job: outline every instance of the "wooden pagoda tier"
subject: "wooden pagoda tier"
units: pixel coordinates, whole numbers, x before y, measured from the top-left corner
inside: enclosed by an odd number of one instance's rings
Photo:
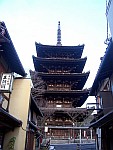
[[[81,91],[81,90],[65,91],[50,91],[46,90],[44,94],[45,98],[46,96],[46,100],[49,104],[50,102],[48,101],[52,100],[53,101],[53,105],[51,102],[50,106],[48,103],[49,108],[50,107],[52,106],[57,107],[57,103],[58,104],[65,107],[81,107],[84,103],[88,97],[89,95],[89,91],[86,90],[85,92],[85,90]],[[68,101],[68,105],[64,103],[66,102],[64,101]],[[59,100],[60,98],[60,102]]]
[[[45,100],[44,104],[39,102],[39,97],[37,95],[37,90],[35,91],[36,90],[32,91],[32,93],[39,106],[42,107],[42,106],[47,108],[51,108],[51,110],[54,106],[55,107],[57,108],[58,106],[64,108],[72,108],[81,107],[84,103],[88,97],[89,95],[89,91],[87,90],[72,90],[68,91],[70,90],[63,91],[65,90],[60,91],[62,90],[53,91],[55,90],[45,90],[43,93],[43,97]]]
[[[87,58],[88,57],[76,59],[70,58],[61,58],[63,59],[59,58],[42,58],[33,56],[33,60],[35,68],[35,70],[41,72],[41,71],[49,73],[50,72],[55,71],[53,72],[61,71],[69,73],[72,73],[76,72],[81,73],[83,71]]]
[[[71,46],[56,46],[46,45],[38,44],[36,41],[35,43],[36,47],[37,57],[46,58],[70,58],[77,59],[81,58],[83,52],[84,46],[85,45]]]
[[[39,76],[45,81],[46,85],[46,89],[48,90],[48,89],[56,91],[58,90],[56,89],[61,90],[65,90],[63,91],[67,90],[65,91],[70,90],[68,91],[75,90],[79,90],[83,89],[84,85],[86,82],[90,72],[84,73],[64,73],[66,74],[62,73],[48,73],[38,72]]]
[[[55,108],[55,107],[51,109],[52,108],[46,108],[40,107],[40,109],[44,117],[42,118],[42,122],[44,122],[45,123],[44,119],[45,121],[46,119],[46,124],[48,124],[48,126],[62,126],[64,127],[68,125],[68,126],[72,127],[74,125],[78,126],[82,125],[80,126],[85,126],[86,124],[86,123],[88,124],[89,122],[85,122],[86,119],[92,114],[93,110],[93,108],[89,110],[88,110],[85,108],[78,108],[80,109],[76,108]],[[52,114],[54,115],[51,115]],[[43,124],[42,125],[43,127]]]

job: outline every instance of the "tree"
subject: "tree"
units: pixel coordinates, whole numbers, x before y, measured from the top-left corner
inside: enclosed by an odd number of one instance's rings
[[[31,78],[33,85],[33,86],[31,90],[31,92],[35,101],[36,101],[39,107],[44,107],[46,103],[45,102],[44,97],[45,87],[45,83],[41,77],[42,76],[39,76],[38,72],[30,70],[30,72],[29,70]]]

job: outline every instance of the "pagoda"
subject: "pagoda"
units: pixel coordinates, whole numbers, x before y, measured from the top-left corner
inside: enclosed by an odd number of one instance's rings
[[[82,136],[85,132],[83,132],[89,128],[85,121],[91,115],[92,111],[85,108],[81,108],[81,107],[89,96],[89,90],[84,87],[90,73],[91,72],[83,72],[83,71],[87,58],[88,57],[82,58],[82,54],[84,49],[84,45],[72,46],[62,46],[61,41],[61,35],[60,22],[58,22],[57,39],[57,43],[55,46],[49,45],[43,45],[35,42],[36,48],[37,57],[33,56],[33,60],[35,71],[31,71],[31,78],[33,82],[32,94],[38,105],[43,115],[43,118],[38,118],[41,127],[45,133],[44,134],[46,138],[55,139],[75,139]]]

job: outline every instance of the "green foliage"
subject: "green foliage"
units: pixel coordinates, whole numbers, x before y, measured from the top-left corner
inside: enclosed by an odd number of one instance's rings
[[[16,142],[16,137],[12,137],[9,141],[7,146],[8,150],[14,150],[15,140]]]

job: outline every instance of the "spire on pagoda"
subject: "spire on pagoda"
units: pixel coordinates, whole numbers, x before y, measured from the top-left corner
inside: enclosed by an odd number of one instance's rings
[[[60,26],[60,22],[59,20],[58,24],[57,37],[57,46],[62,46],[61,41],[61,31]]]

